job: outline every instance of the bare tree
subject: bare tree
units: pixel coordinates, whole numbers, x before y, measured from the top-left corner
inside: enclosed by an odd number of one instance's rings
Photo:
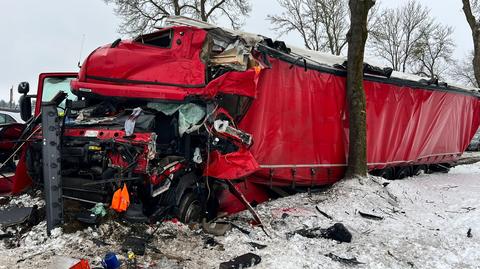
[[[435,24],[428,26],[421,31],[419,40],[414,46],[412,50],[413,59],[412,61],[416,69],[415,73],[432,78],[442,78],[448,69],[448,65],[452,60],[452,56],[455,46],[455,44],[452,38],[453,28],[436,23]]]
[[[219,17],[225,16],[230,22],[233,28],[237,29],[243,24],[242,18],[248,15],[251,10],[250,2],[247,0],[103,0],[108,4],[115,4],[114,12],[123,19],[118,32],[132,36],[154,30],[156,25],[166,17],[172,15],[182,15],[197,18],[203,21],[215,23]]]
[[[282,35],[294,31],[300,34],[306,48],[319,51],[327,51],[335,55],[340,55],[347,43],[346,36],[349,25],[348,19],[349,15],[348,8],[345,0],[276,0],[284,10],[280,15],[268,15],[268,18],[274,26],[274,30],[279,31]]]
[[[474,54],[472,50],[469,54],[459,61],[454,63],[452,67],[449,71],[449,76],[459,83],[473,87],[480,87],[480,84],[476,81],[472,61],[473,63]]]
[[[349,111],[349,144],[348,165],[346,173],[346,178],[363,177],[367,175],[367,149],[366,116],[366,101],[365,92],[363,86],[363,69],[365,45],[368,36],[367,21],[369,10],[375,5],[375,0],[350,0],[349,4],[351,15],[350,29],[347,35],[348,44],[347,79],[347,99]]]
[[[285,11],[278,15],[268,15],[267,17],[274,26],[273,29],[277,31],[282,35],[291,32],[296,32],[302,37],[305,47],[312,50],[328,52],[334,55],[340,55],[346,48],[348,44],[346,37],[347,32],[350,26],[349,18],[350,14],[348,7],[348,0],[276,0]],[[377,16],[368,16],[368,26],[375,24]],[[370,14],[376,13],[378,5],[376,5],[370,10]]]
[[[462,0],[463,6],[463,10],[467,21],[470,27],[472,33],[473,45],[474,45],[472,62],[474,77],[475,77],[476,85],[480,85],[480,23],[478,20],[480,13],[480,1],[476,0]]]
[[[405,72],[409,63],[412,59],[414,49],[421,40],[423,29],[427,29],[433,22],[431,18],[429,9],[424,7],[414,0],[410,0],[405,5],[395,9],[388,8],[379,13],[375,27],[371,31],[371,45],[373,53],[377,56],[388,62],[394,70]]]

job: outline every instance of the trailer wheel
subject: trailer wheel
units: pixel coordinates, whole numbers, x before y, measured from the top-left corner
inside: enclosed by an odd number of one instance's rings
[[[393,180],[394,178],[394,169],[392,167],[388,167],[386,168],[385,168],[381,170],[380,171],[379,177],[380,176],[384,178],[389,180]]]
[[[395,170],[395,178],[398,179],[402,179],[411,176],[413,173],[412,168],[409,166],[405,166],[407,167],[396,167]]]
[[[199,221],[200,218],[202,213],[202,208],[200,200],[199,200],[197,195],[196,195],[192,192],[185,192],[182,198],[178,207],[178,212],[177,216],[181,222],[185,223],[186,224],[193,222]]]
[[[423,173],[427,173],[428,171],[428,167],[425,165],[417,165],[413,166],[413,176],[417,176],[421,174],[423,170]]]
[[[443,164],[431,164],[429,167],[430,172],[434,173],[437,172],[444,173],[448,173],[450,169],[450,165],[445,163],[441,163]]]

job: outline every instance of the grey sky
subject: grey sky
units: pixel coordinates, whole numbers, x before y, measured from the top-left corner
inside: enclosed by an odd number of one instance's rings
[[[2,38],[0,44],[0,99],[8,99],[8,91],[13,84],[15,91],[19,81],[29,81],[34,93],[38,74],[42,72],[67,71],[78,71],[77,64],[80,54],[82,37],[85,36],[82,59],[98,46],[111,42],[120,36],[117,32],[119,21],[113,13],[113,7],[105,4],[100,0],[1,0],[0,5],[0,34]],[[473,46],[470,31],[461,10],[461,0],[419,0],[422,4],[430,7],[433,16],[440,22],[453,26],[455,30],[454,37],[457,44],[455,56],[461,59]],[[246,21],[244,31],[253,32],[276,38],[277,34],[270,30],[271,26],[265,19],[268,14],[280,13],[281,9],[275,0],[253,0],[253,9],[251,15]],[[304,46],[294,33],[280,38],[293,45]],[[396,6],[406,2],[406,0],[381,0],[381,6]]]

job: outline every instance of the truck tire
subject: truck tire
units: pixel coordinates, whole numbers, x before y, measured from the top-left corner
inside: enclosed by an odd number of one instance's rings
[[[177,214],[177,218],[183,223],[187,224],[199,221],[202,214],[202,208],[201,203],[197,195],[189,191],[190,192],[185,192],[179,204]]]
[[[412,176],[413,173],[412,168],[411,166],[407,166],[403,167],[395,167],[395,179],[403,179]]]

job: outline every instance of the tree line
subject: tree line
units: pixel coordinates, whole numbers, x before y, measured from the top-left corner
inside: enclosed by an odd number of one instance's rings
[[[452,79],[462,84],[476,87],[480,85],[480,26],[476,18],[480,15],[479,0],[460,0],[467,20],[472,30],[474,49],[466,55],[464,59],[454,59],[453,54],[456,45],[453,38],[453,28],[433,17],[429,8],[422,5],[418,0],[409,0],[395,8],[385,7],[378,1],[369,11],[367,22],[368,36],[366,43],[366,53],[380,59],[386,65],[397,71],[412,73],[434,79]],[[348,0],[276,0],[283,11],[278,14],[268,14],[267,19],[277,33],[282,34],[293,32],[300,36],[304,45],[308,49],[339,55],[345,55],[347,51],[347,33],[350,28],[350,12]],[[132,36],[152,31],[166,16],[179,15],[191,17],[207,22],[216,23],[221,18],[227,19],[233,28],[237,29],[241,27],[252,9],[250,1],[240,0],[103,0],[109,4],[113,4],[115,13],[123,20],[119,28],[120,33]]]

